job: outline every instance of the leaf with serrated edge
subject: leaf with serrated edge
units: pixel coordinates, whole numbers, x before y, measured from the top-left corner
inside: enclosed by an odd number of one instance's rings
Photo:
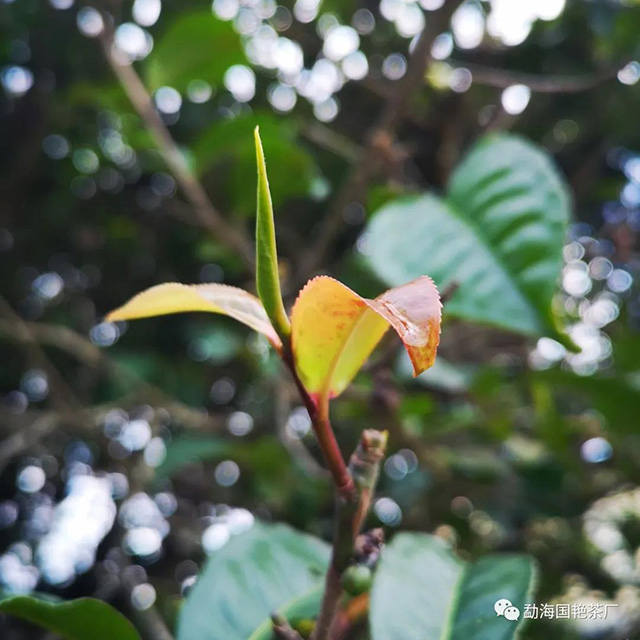
[[[386,203],[371,219],[366,229],[368,250],[365,258],[376,274],[389,286],[398,285],[422,273],[429,273],[441,289],[456,283],[458,289],[446,305],[448,316],[496,326],[533,336],[550,336],[573,349],[571,341],[558,331],[552,308],[552,301],[563,262],[562,251],[570,214],[570,201],[565,182],[546,153],[531,143],[511,134],[488,136],[475,145],[456,169],[449,184],[448,194],[443,198],[427,193],[402,197]]]
[[[298,373],[307,391],[317,397],[335,397],[345,389],[390,326],[398,333],[411,359],[415,376],[430,367],[434,361],[440,333],[441,305],[436,287],[428,276],[423,276],[409,283],[390,290],[373,300],[363,298],[338,281],[324,275],[310,281],[300,293],[292,311],[292,346]]]
[[[269,320],[260,301],[254,296],[239,288],[218,284],[187,285],[176,283],[165,283],[150,288],[136,295],[124,305],[105,316],[108,321],[128,320],[158,316],[184,312],[208,312],[226,315],[235,319],[267,337],[276,349],[280,350],[282,346],[281,342]]]

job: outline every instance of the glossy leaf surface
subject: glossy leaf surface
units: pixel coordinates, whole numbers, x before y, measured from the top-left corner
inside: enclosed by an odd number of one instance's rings
[[[296,531],[285,525],[269,525],[257,523],[249,531],[232,538],[224,547],[211,555],[203,572],[189,594],[180,614],[177,630],[177,640],[246,640],[273,612],[297,597],[308,592],[321,582],[328,563],[329,547],[323,541]]]
[[[570,213],[566,186],[548,156],[534,145],[513,135],[489,136],[475,146],[454,173],[445,199],[429,194],[400,198],[382,207],[369,224],[367,236],[367,260],[377,274],[390,285],[396,285],[428,272],[442,290],[454,282],[460,286],[447,305],[447,313],[460,318],[494,325],[531,335],[558,335],[551,312],[551,302],[562,264],[562,249]]]
[[[110,605],[97,599],[85,598],[68,601],[57,601],[40,599],[29,596],[16,596],[0,600],[0,612],[26,620],[56,634],[66,640],[140,640],[140,636],[130,621]]]
[[[473,563],[464,562],[454,556],[440,539],[421,533],[403,533],[396,536],[385,550],[375,578],[371,596],[370,619],[372,640],[474,640],[513,640],[524,623],[523,614],[524,604],[532,601],[532,591],[535,581],[535,570],[531,559],[525,556],[504,554],[484,557]],[[518,621],[495,615],[494,605],[499,599],[507,599],[522,612]]]
[[[298,372],[309,393],[324,397],[337,396],[345,389],[390,326],[398,333],[411,359],[416,376],[433,364],[439,339],[441,306],[437,290],[430,278],[424,276],[407,284],[388,291],[374,300],[364,299],[343,284],[329,277],[321,276],[310,281],[301,292],[292,310],[292,343]]]
[[[176,283],[166,283],[149,288],[130,299],[126,304],[107,315],[106,320],[113,321],[137,319],[186,312],[204,312],[217,313],[229,316],[263,334],[278,348],[282,345],[259,300],[254,296],[239,288],[218,284],[187,285]]]

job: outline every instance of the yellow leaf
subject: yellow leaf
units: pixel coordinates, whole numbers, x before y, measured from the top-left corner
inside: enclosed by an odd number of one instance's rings
[[[176,283],[164,283],[150,288],[136,295],[124,305],[106,316],[107,321],[129,320],[185,312],[206,312],[222,314],[233,318],[266,336],[277,350],[281,350],[282,344],[270,322],[262,305],[256,297],[239,288],[220,284],[187,285]]]
[[[346,388],[390,326],[398,333],[412,361],[415,376],[430,367],[434,361],[440,333],[441,305],[437,290],[431,279],[424,276],[404,285],[391,289],[374,300],[364,299],[340,282],[324,275],[310,281],[300,293],[292,311],[292,346],[298,374],[308,392],[317,397],[326,398],[337,396]]]

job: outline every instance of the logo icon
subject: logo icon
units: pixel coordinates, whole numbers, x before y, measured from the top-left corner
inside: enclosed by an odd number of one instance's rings
[[[494,605],[494,609],[497,616],[502,616],[511,621],[517,621],[520,616],[520,610],[516,607],[507,599],[499,599]]]

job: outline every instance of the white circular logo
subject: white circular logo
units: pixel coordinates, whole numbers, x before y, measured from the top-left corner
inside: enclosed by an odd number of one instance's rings
[[[497,616],[502,616],[509,620],[513,621],[517,621],[520,616],[520,612],[518,608],[514,606],[508,599],[498,599],[494,605],[494,609]]]

